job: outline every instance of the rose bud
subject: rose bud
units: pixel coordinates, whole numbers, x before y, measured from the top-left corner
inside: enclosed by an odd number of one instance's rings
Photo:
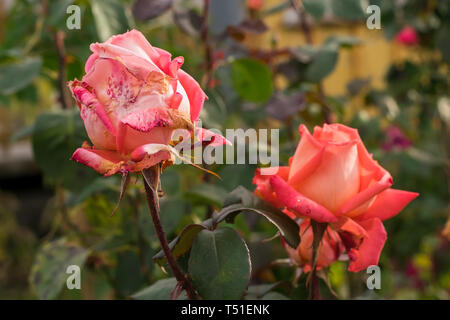
[[[312,268],[313,258],[313,231],[310,223],[310,219],[307,219],[299,224],[301,241],[299,245],[296,249],[292,248],[283,241],[283,244],[290,258],[294,263],[303,268],[304,273],[310,272]],[[338,260],[341,255],[345,250],[344,246],[337,232],[328,226],[318,247],[316,267],[317,270],[328,267],[334,262]]]

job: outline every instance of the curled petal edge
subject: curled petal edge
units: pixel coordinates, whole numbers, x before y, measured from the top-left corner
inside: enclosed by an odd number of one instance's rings
[[[299,193],[290,186],[280,176],[275,175],[270,178],[270,183],[278,199],[285,205],[287,209],[299,215],[300,216],[304,216],[312,219],[318,222],[324,223],[327,222],[337,222],[337,217],[327,209],[319,204],[308,198]]]

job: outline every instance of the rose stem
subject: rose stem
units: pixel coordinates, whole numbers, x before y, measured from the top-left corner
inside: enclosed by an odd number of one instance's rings
[[[70,109],[72,105],[71,103],[71,99],[66,83],[66,52],[64,43],[64,39],[65,35],[63,31],[59,30],[58,31],[54,31],[54,35],[57,52],[58,58],[58,66],[59,64],[58,73],[58,86],[60,93],[60,99],[63,109]]]
[[[309,295],[309,299],[314,300],[320,300],[320,283],[316,271],[317,262],[319,246],[321,241],[322,241],[323,235],[327,227],[327,223],[319,223],[311,219],[311,224],[313,231],[313,250],[312,265],[310,277],[309,282],[309,287],[310,291]]]
[[[143,171],[145,189],[150,212],[157,235],[163,251],[167,259],[170,268],[177,281],[182,284],[187,293],[188,299],[197,299],[197,295],[191,283],[181,270],[172,254],[161,223],[159,211],[159,200],[157,191],[160,175],[160,171],[159,164]]]
[[[209,14],[210,0],[203,0],[202,24],[201,27],[201,38],[204,44],[205,52],[205,58],[206,72],[204,78],[202,82],[206,88],[209,88],[213,77],[213,63],[214,65],[213,56],[213,48],[210,40],[209,31],[209,23],[208,25]]]

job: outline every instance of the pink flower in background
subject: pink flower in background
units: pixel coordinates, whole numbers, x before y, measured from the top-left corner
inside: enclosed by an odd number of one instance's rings
[[[397,42],[407,46],[413,46],[419,43],[419,39],[418,35],[416,31],[413,27],[408,26],[404,28],[396,35],[396,40]]]
[[[252,10],[259,10],[263,7],[264,3],[264,1],[262,0],[247,0],[247,6]]]
[[[340,124],[326,124],[322,127],[315,127],[312,135],[303,124],[299,129],[302,136],[295,153],[286,167],[279,167],[275,175],[270,173],[273,168],[257,169],[253,182],[256,186],[255,193],[273,205],[301,218],[309,218],[322,223],[329,223],[330,227],[338,233],[345,247],[350,260],[349,270],[356,272],[378,263],[381,252],[387,237],[382,221],[395,216],[411,201],[419,195],[417,193],[392,189],[393,180],[390,174],[373,159],[362,142],[357,130]]]
[[[395,126],[390,126],[386,131],[386,141],[382,144],[382,148],[385,150],[389,151],[396,148],[401,149],[406,149],[412,145],[412,143],[406,136],[400,128]]]
[[[171,58],[171,54],[164,50],[152,46],[139,31],[133,30],[123,34],[114,36],[103,43],[94,43],[89,47],[93,53],[88,59],[85,65],[86,74],[81,81],[76,80],[69,82],[69,87],[80,109],[80,114],[93,147],[86,143],[74,152],[72,159],[86,165],[107,176],[120,172],[134,172],[143,170],[171,157],[171,140],[175,129],[185,129],[193,132],[204,102],[207,97],[196,81],[180,68],[184,61],[183,57]],[[208,136],[212,141],[226,143],[225,139],[201,128],[199,136]]]

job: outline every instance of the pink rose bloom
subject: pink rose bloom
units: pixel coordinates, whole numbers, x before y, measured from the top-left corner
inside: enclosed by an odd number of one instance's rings
[[[416,30],[412,27],[408,26],[404,28],[396,35],[396,41],[401,44],[408,46],[413,46],[417,44],[418,44],[419,40]]]
[[[419,195],[417,193],[392,189],[393,180],[390,174],[376,162],[368,152],[360,138],[357,130],[340,124],[326,124],[322,127],[315,127],[312,136],[303,124],[299,128],[302,138],[288,167],[279,167],[276,174],[268,175],[263,171],[274,168],[257,169],[253,182],[257,187],[255,192],[272,204],[302,218],[309,218],[322,223],[329,223],[331,228],[338,233],[344,244],[350,260],[349,270],[355,272],[366,269],[369,265],[376,265],[387,237],[382,221],[395,216],[411,201]]]
[[[86,143],[74,152],[72,159],[86,165],[107,176],[120,172],[135,172],[143,170],[171,157],[171,140],[175,129],[184,129],[193,132],[204,102],[207,97],[195,80],[180,68],[184,61],[183,57],[171,58],[171,54],[164,50],[151,46],[144,36],[139,31],[133,30],[123,34],[114,36],[103,43],[94,43],[89,47],[93,53],[88,59],[85,65],[85,75],[81,81],[76,80],[69,82],[69,87],[78,105],[88,135],[94,147],[91,147]],[[207,136],[217,144],[227,142],[224,138],[205,130],[199,130],[200,136]]]

